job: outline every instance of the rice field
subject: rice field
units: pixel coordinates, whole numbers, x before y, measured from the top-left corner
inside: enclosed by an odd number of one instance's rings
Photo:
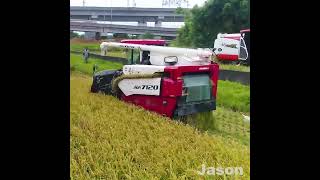
[[[71,72],[70,77],[70,128],[70,157],[71,179],[81,180],[84,179],[250,179],[250,149],[244,136],[249,135],[247,131],[249,127],[248,124],[244,124],[240,114],[224,108],[219,108],[214,113],[216,116],[217,130],[212,132],[208,131],[204,132],[199,131],[191,125],[180,123],[133,105],[120,101],[114,97],[101,94],[93,94],[89,92],[92,78],[85,74],[77,72]],[[219,176],[202,176],[196,173],[200,169],[202,164],[215,167],[242,167],[244,172],[242,176],[231,176],[227,175]],[[231,130],[227,129],[229,124],[232,124]]]

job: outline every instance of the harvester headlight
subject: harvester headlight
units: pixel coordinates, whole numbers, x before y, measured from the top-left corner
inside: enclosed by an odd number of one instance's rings
[[[183,87],[182,92],[182,96],[187,96],[188,94],[188,88],[187,87]]]

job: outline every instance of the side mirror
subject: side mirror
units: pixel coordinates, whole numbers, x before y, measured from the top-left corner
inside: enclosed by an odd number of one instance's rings
[[[95,74],[96,73],[98,69],[98,65],[96,64],[94,64],[93,67],[93,74]]]
[[[172,65],[177,63],[178,62],[178,58],[175,56],[169,56],[164,58],[164,62],[169,64]]]

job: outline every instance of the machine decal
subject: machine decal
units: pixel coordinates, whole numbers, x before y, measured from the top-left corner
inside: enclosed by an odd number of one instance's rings
[[[166,66],[161,66],[145,65],[125,65],[124,64],[123,69],[124,74],[152,74],[156,72],[163,72],[165,67]]]
[[[229,44],[223,43],[222,46],[233,48],[237,48],[237,44]]]
[[[137,94],[146,95],[154,95],[159,96],[160,94],[160,88],[161,78],[142,78],[140,79],[125,79],[119,82],[118,86],[121,90],[126,96]]]
[[[159,86],[157,85],[142,85],[140,86],[134,86],[134,89],[141,89],[144,90],[142,89],[151,90],[158,90],[159,88]]]
[[[120,47],[132,49],[136,48],[134,46],[124,45],[120,45]]]

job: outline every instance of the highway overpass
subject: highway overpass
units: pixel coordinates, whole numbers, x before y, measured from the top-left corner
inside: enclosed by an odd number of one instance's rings
[[[155,26],[161,26],[161,22],[184,22],[184,16],[175,12],[177,10],[174,8],[146,8],[124,7],[92,7],[70,6],[70,19],[92,20],[105,21],[131,22],[138,22],[138,24],[146,24],[146,22],[155,22]]]
[[[94,32],[103,33],[122,33],[133,34],[137,35],[144,34],[148,32],[157,36],[174,37],[176,37],[178,28],[169,28],[159,27],[139,26],[122,25],[114,24],[103,24],[95,22],[89,21],[70,21],[70,31]]]

